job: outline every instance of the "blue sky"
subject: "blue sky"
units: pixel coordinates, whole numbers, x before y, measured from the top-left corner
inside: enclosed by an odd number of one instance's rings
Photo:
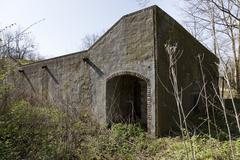
[[[38,49],[41,55],[42,55],[46,58],[54,57],[65,54],[81,50],[81,40],[86,34],[97,33],[101,33],[109,28],[121,17],[121,16],[143,8],[134,0],[92,0],[0,0],[0,28],[10,24],[15,23],[23,28],[39,20],[44,18],[45,20],[31,28],[31,31],[36,43],[38,44]],[[146,6],[156,4],[178,21],[181,22],[181,18],[183,13],[180,9],[182,6],[182,0],[153,0]]]

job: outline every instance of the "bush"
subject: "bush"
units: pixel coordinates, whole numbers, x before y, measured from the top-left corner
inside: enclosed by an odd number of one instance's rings
[[[144,159],[180,159],[178,160],[192,158],[191,146],[188,139],[184,140],[180,137],[167,137],[156,139],[152,139],[146,136],[145,132],[136,124],[114,124],[110,130],[103,127],[99,127],[90,117],[89,113],[81,113],[77,118],[62,112],[58,108],[50,106],[32,106],[27,102],[22,100],[11,104],[5,111],[0,113],[0,159],[8,160],[17,159]],[[230,147],[228,141],[222,141],[204,136],[194,136],[190,138],[194,150],[195,158],[200,160],[207,159],[232,159]],[[240,140],[238,139],[232,142],[236,160],[240,157]]]
[[[49,106],[41,107],[33,107],[28,103],[24,101],[20,101],[12,105],[7,112],[1,114],[0,119],[0,156],[4,159],[52,159],[69,158],[69,156],[74,154],[70,153],[69,145],[68,143],[69,139],[68,135],[71,131],[66,123],[67,115],[55,108]],[[74,123],[73,128],[77,125]]]
[[[64,115],[52,108],[33,108],[31,105],[24,101],[19,102],[15,103],[10,107],[8,111],[0,116],[0,138],[1,136],[0,145],[0,156],[4,159],[22,159],[26,158],[30,159],[41,158],[54,158],[51,156],[56,156],[57,148],[60,148],[57,141],[56,137],[61,129],[58,124],[63,116]]]

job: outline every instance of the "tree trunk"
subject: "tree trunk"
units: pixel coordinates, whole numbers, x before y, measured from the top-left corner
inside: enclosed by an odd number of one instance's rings
[[[237,62],[236,67],[236,79],[237,89],[237,93],[240,94],[240,72],[239,74],[240,66],[239,62],[240,54],[240,43],[238,43],[238,54],[236,62]],[[238,35],[238,42],[240,42],[240,23],[239,21]]]

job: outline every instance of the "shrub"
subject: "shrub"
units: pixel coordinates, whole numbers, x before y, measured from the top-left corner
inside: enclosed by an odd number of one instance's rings
[[[32,106],[27,102],[22,100],[11,104],[4,112],[0,112],[0,159],[8,160],[17,159],[103,159],[144,159],[174,159],[178,160],[192,158],[190,143],[180,137],[166,137],[155,139],[148,138],[145,132],[140,128],[138,124],[114,124],[109,130],[104,127],[99,127],[90,117],[89,113],[81,113],[78,117],[69,115],[63,112],[56,107],[48,106]],[[205,136],[192,136],[191,140],[194,150],[195,158],[200,160],[209,159],[232,159],[230,147],[228,141],[220,141],[216,139]],[[238,139],[232,142],[236,160],[240,157],[240,140]]]
[[[0,157],[3,159],[21,159],[28,158],[26,159],[45,158],[53,158],[58,156],[62,151],[62,146],[58,144],[60,144],[58,137],[62,129],[59,124],[64,116],[65,115],[53,108],[39,108],[33,107],[28,103],[24,101],[20,101],[11,105],[8,111],[0,115]]]

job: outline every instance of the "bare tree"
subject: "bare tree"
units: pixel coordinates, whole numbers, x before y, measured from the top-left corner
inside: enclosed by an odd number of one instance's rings
[[[223,0],[225,1],[221,0],[202,0],[203,2],[212,4],[220,11],[224,13],[230,17],[234,20],[234,23],[233,23],[228,24],[234,27],[239,28],[239,24],[240,18],[239,16],[240,2],[239,0]]]
[[[240,36],[240,31],[239,24],[240,26],[239,17],[239,13],[240,9],[238,0],[224,0],[226,1],[220,0],[185,0],[186,4],[186,11],[188,18],[187,24],[188,23],[196,24],[198,28],[202,31],[199,36],[193,35],[204,44],[208,44],[207,46],[221,59],[226,62],[223,63],[228,62],[229,58],[233,59],[234,64],[233,68],[236,76],[235,81],[235,88],[239,94],[240,92],[240,59],[239,61],[240,53],[240,42],[239,44]],[[202,35],[207,35],[210,38],[204,39]],[[189,25],[192,29],[194,25]]]
[[[36,60],[41,57],[36,52],[37,46],[34,42],[30,32],[28,32],[30,28],[31,28],[35,25],[45,20],[46,19],[42,19],[40,20],[35,22],[23,29],[20,29],[20,27],[17,29],[12,28],[17,24],[15,23],[11,24],[11,25],[4,27],[1,29],[0,27],[0,58],[4,58],[9,57],[15,60],[18,59],[27,59]]]
[[[85,49],[83,50],[90,48],[100,37],[100,35],[98,34],[93,33],[95,34],[87,34],[82,40],[82,49]]]
[[[35,55],[36,46],[32,38],[31,38],[29,33],[21,33],[21,30],[16,30],[14,31],[9,31],[2,34],[2,45],[0,55],[2,57],[10,56],[16,59],[24,59],[29,58],[33,56],[34,53]]]

